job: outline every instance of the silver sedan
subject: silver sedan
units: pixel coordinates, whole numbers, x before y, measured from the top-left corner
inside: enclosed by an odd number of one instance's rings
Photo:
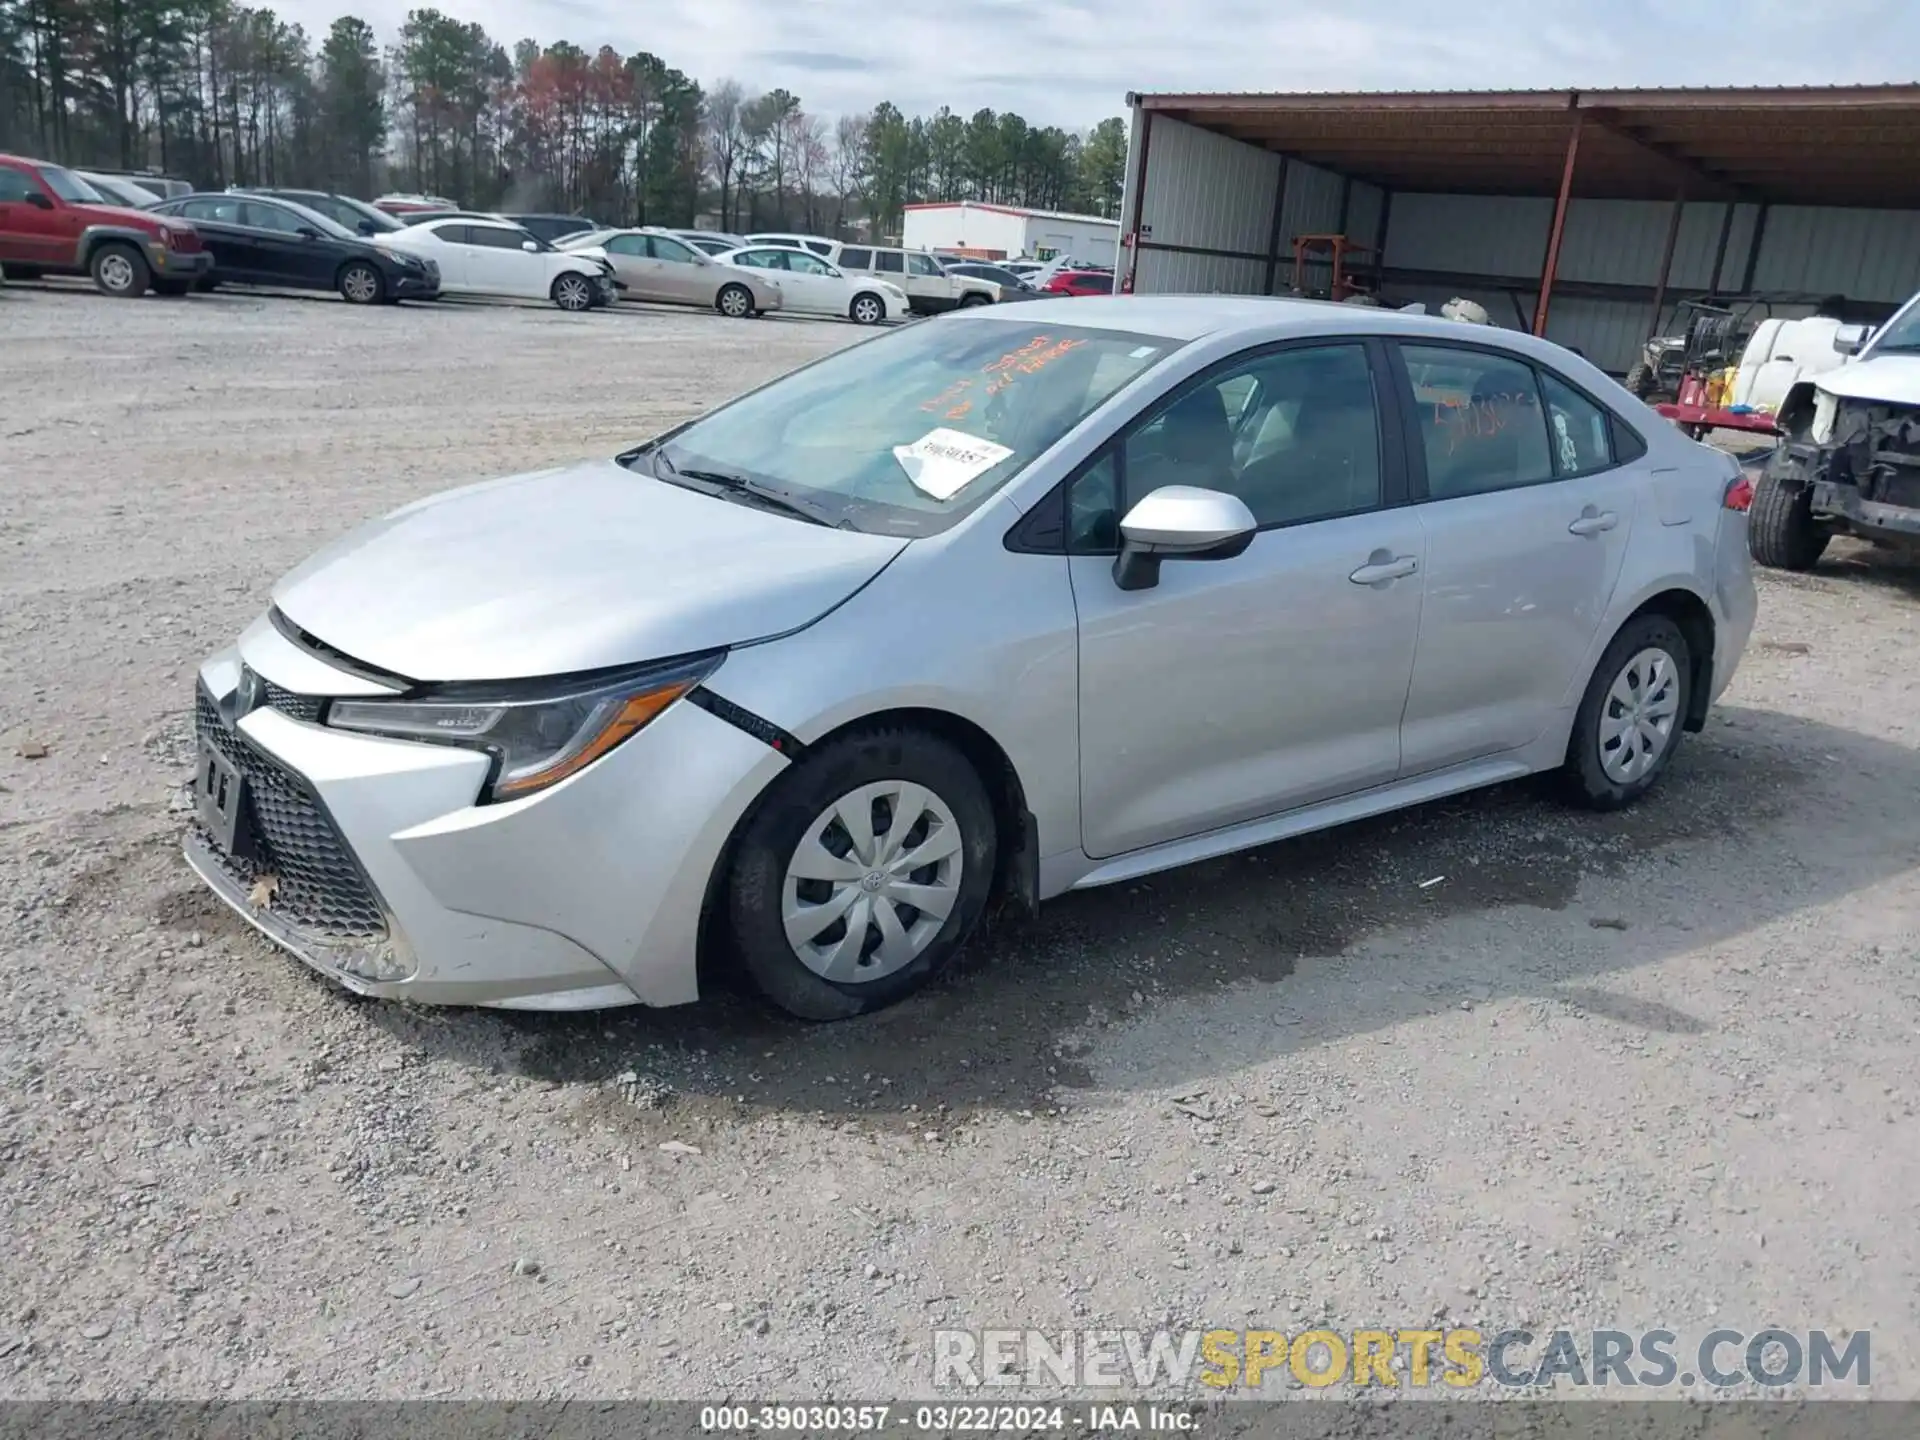
[[[771,1002],[805,1018],[848,1017],[900,999],[942,970],[996,898],[1028,905],[1536,772],[1557,772],[1570,799],[1601,810],[1630,804],[1658,782],[1736,670],[1755,615],[1745,530],[1750,489],[1730,458],[1687,440],[1583,359],[1539,339],[1432,318],[1290,301],[1114,297],[961,312],[859,343],[614,458],[462,488],[406,507],[325,549],[278,583],[269,612],[199,670],[199,812],[186,849],[204,880],[251,923],[344,986],[376,996],[542,1010],[694,1001],[702,950],[738,962]]]

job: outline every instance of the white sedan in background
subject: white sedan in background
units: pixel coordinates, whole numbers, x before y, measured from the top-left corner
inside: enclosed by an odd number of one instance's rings
[[[375,237],[382,247],[435,260],[440,268],[442,294],[467,294],[549,300],[566,311],[583,311],[613,302],[618,298],[611,268],[604,260],[558,250],[511,222],[465,217],[423,223]]]
[[[833,264],[809,252],[776,246],[752,246],[716,256],[720,263],[740,268],[773,273],[777,277],[785,311],[850,319],[859,324],[871,325],[907,318],[910,313],[907,294],[889,282],[871,276],[846,274]]]

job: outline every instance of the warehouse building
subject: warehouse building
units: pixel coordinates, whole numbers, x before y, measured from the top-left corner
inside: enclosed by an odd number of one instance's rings
[[[1099,217],[974,202],[913,203],[905,206],[902,243],[906,248],[967,255],[984,260],[1027,258],[1050,260],[1060,253],[1079,263],[1111,268],[1115,263],[1120,232],[1119,222]]]
[[[1288,294],[1332,291],[1336,246],[1344,272],[1388,304],[1472,299],[1499,325],[1539,332],[1618,374],[1631,367],[1645,338],[1673,325],[1678,300],[1711,295],[1791,318],[1845,296],[1849,319],[1878,320],[1920,287],[1920,85],[1866,87],[1360,94],[1135,94],[1123,211],[1121,281],[1138,293]]]

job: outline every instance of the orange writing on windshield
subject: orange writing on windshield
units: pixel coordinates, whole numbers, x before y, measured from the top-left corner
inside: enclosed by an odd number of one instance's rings
[[[1055,341],[1050,335],[1039,335],[1018,349],[1010,352],[982,367],[982,373],[991,376],[985,392],[990,396],[998,393],[1012,383],[1017,376],[1036,374],[1066,354],[1085,343],[1084,339],[1072,338]]]

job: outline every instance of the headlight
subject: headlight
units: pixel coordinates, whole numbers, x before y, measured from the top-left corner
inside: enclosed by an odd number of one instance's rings
[[[1824,445],[1831,439],[1837,418],[1838,400],[1833,394],[1823,391],[1816,391],[1814,412],[1809,433],[1810,439],[1816,444]]]
[[[722,656],[718,654],[608,676],[604,674],[532,689],[515,686],[448,685],[427,698],[390,700],[335,700],[325,717],[330,726],[359,732],[461,746],[486,751],[496,761],[484,801],[507,801],[536,793],[581,770],[637,732],[716,669]]]

